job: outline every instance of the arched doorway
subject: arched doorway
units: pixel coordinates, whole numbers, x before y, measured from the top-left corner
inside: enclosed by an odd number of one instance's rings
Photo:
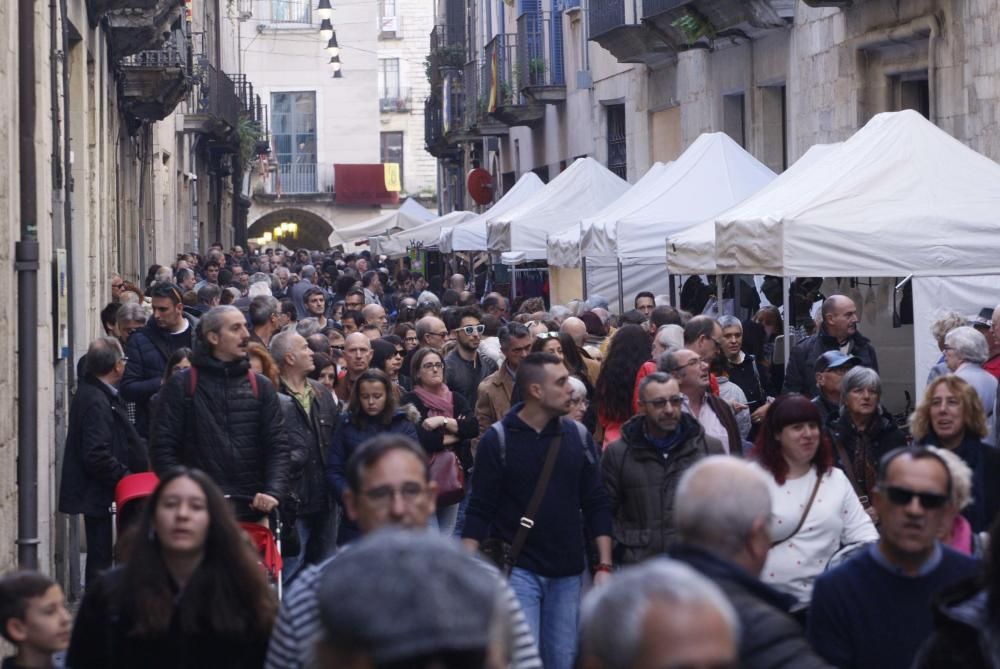
[[[307,210],[293,207],[288,207],[267,213],[251,223],[248,229],[248,238],[254,238],[261,237],[264,232],[269,232],[284,222],[292,222],[298,225],[297,237],[293,239],[282,240],[283,244],[291,248],[305,248],[311,250],[326,250],[329,246],[329,241],[333,228],[324,218]]]

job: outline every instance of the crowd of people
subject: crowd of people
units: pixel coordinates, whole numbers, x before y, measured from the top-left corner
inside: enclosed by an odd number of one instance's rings
[[[1000,375],[1000,309],[978,322],[947,311],[930,326],[943,353],[912,416],[895,416],[885,409],[876,343],[859,333],[856,304],[842,294],[822,298],[813,331],[792,346],[786,363],[774,351],[782,314],[768,305],[749,318],[689,313],[646,291],[634,296],[634,309],[615,317],[599,295],[555,306],[533,296],[516,305],[498,292],[477,293],[475,276],[430,277],[362,254],[229,250],[215,246],[203,257],[183,255],[170,267],[153,266],[141,287],[113,276],[111,301],[101,314],[105,330],[79,362],[59,494],[59,511],[82,516],[86,539],[86,593],[73,621],[57,584],[40,574],[19,572],[0,579],[0,631],[19,651],[3,667],[47,667],[61,650],[70,669],[121,667],[481,667],[623,669],[630,667],[1000,667],[1000,578],[992,546],[1000,539],[1000,451],[996,451],[997,379]],[[127,523],[109,513],[119,482],[145,470],[157,476],[155,488]],[[268,575],[240,524],[264,524],[281,542],[281,573]]]

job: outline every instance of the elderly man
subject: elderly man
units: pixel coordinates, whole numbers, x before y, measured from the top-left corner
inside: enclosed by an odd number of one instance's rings
[[[605,587],[592,590],[584,602],[581,629],[582,642],[579,666],[583,669],[632,669],[688,667],[717,668],[737,666],[740,627],[736,613],[719,587],[686,565],[666,558],[658,558],[621,572]]]
[[[771,499],[767,480],[756,467],[743,461],[726,457],[708,457],[693,465],[682,476],[675,495],[674,516],[681,543],[669,551],[669,556],[689,565],[720,587],[736,610],[742,629],[739,650],[739,665],[745,669],[816,669],[829,666],[811,651],[798,623],[787,613],[795,600],[758,580],[772,542],[770,534]]]
[[[657,372],[645,377],[639,385],[639,402],[642,413],[631,418],[621,427],[621,438],[608,446],[602,454],[602,472],[615,515],[614,534],[617,561],[626,564],[638,562],[661,553],[672,545],[676,537],[674,517],[674,491],[685,471],[705,456],[726,452],[718,439],[707,436],[698,421],[682,411],[685,400],[675,379],[667,374]]]
[[[352,390],[356,379],[369,367],[372,356],[371,340],[364,334],[360,332],[350,333],[345,339],[344,352],[344,370],[340,375],[335,385],[335,393],[340,400],[345,403],[349,402]]]
[[[377,304],[368,304],[362,310],[362,315],[367,325],[375,325],[378,329],[380,333],[384,334],[388,327],[388,318],[386,314],[385,308]]]
[[[987,336],[989,343],[989,358],[983,366],[984,369],[999,379],[1000,379],[1000,305],[992,313],[992,317],[989,332]]]
[[[816,361],[814,367],[816,371],[815,376],[818,393],[812,400],[819,407],[824,418],[824,425],[828,426],[839,418],[842,398],[841,393],[842,381],[846,373],[862,362],[855,356],[849,356],[836,350],[823,353]]]
[[[439,352],[443,349],[445,343],[448,337],[449,333],[444,321],[437,317],[428,315],[420,319],[416,322],[415,327],[419,347],[427,347]]]
[[[500,329],[499,335],[500,347],[504,357],[504,363],[502,367],[482,381],[476,393],[476,413],[481,435],[493,424],[503,418],[511,408],[516,374],[519,364],[530,352],[532,342],[529,332],[523,324],[512,322]]]
[[[658,363],[658,371],[673,375],[678,381],[680,392],[686,397],[685,410],[697,419],[708,435],[720,441],[730,455],[742,456],[742,442],[735,415],[727,402],[709,392],[709,364],[695,352],[688,349],[682,349],[675,352],[668,352],[662,355]]]
[[[344,495],[346,516],[357,523],[364,537],[388,528],[416,530],[424,529],[435,510],[436,484],[429,477],[427,454],[415,442],[397,435],[380,435],[361,445],[347,463],[347,481],[349,488]],[[315,666],[313,654],[321,634],[319,583],[337,569],[342,555],[338,553],[319,565],[305,567],[285,595],[271,637],[265,668],[270,669],[299,669]],[[479,569],[501,584],[500,600],[505,612],[505,626],[512,639],[512,656],[508,663],[515,669],[537,669],[541,666],[536,646],[516,597],[499,579],[499,573],[484,561],[471,562],[473,571]],[[386,610],[385,603],[378,599],[374,603]],[[355,615],[354,609],[345,610],[345,615]],[[349,625],[358,623],[356,617]]]
[[[952,503],[952,478],[948,467],[941,457],[926,449],[909,447],[897,449],[885,455],[880,464],[873,502],[881,521],[879,541],[854,558],[817,578],[808,615],[808,636],[817,652],[835,666],[862,669],[881,669],[910,666],[917,650],[933,629],[931,601],[944,589],[977,573],[977,561],[941,545],[939,539],[951,526],[957,512]]]
[[[591,384],[596,384],[600,371],[601,366],[599,362],[592,359],[588,353],[583,349],[587,334],[587,328],[585,323],[578,317],[572,316],[565,319],[560,327],[560,331],[569,335],[573,340],[587,368],[587,375]]]
[[[277,299],[270,295],[262,295],[251,299],[248,316],[251,327],[250,340],[268,347],[271,337],[279,330],[279,316],[280,304]]]
[[[961,326],[946,333],[944,351],[945,361],[950,372],[963,379],[975,389],[982,403],[986,415],[989,432],[984,441],[991,445],[996,445],[996,436],[994,427],[994,412],[996,407],[998,382],[996,377],[982,368],[988,357],[989,348],[984,335],[971,326]]]
[[[465,277],[459,273],[455,273],[449,279],[449,283],[448,287],[460,293],[465,290],[467,285]]]
[[[503,324],[509,316],[509,304],[507,299],[498,293],[489,293],[482,299],[482,309],[484,314],[496,316]]]
[[[381,283],[381,279],[378,272],[370,269],[362,274],[362,288],[365,304],[374,304],[381,305],[381,299],[383,295],[383,289]]]
[[[785,374],[783,392],[798,392],[813,398],[817,393],[814,363],[824,351],[835,350],[858,357],[862,365],[878,371],[878,363],[875,349],[870,340],[859,333],[857,326],[859,320],[856,306],[852,300],[842,295],[833,295],[823,301],[821,311],[822,323],[817,333],[803,339],[793,347]]]

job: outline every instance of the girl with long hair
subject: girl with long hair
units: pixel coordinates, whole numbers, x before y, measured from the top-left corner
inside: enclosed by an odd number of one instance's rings
[[[594,402],[598,407],[598,422],[604,433],[603,444],[605,446],[619,438],[621,425],[633,415],[632,402],[637,373],[644,363],[650,359],[650,350],[649,337],[641,326],[629,324],[618,329],[612,339],[595,386]]]
[[[124,565],[103,573],[85,595],[74,628],[66,665],[78,669],[175,669],[179,667],[234,669],[262,667],[277,606],[276,600],[249,540],[242,532],[221,490],[201,471],[178,467],[164,476],[150,498],[128,544]]]

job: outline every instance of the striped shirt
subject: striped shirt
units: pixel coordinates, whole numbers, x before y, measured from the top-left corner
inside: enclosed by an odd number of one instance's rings
[[[271,636],[264,669],[310,669],[314,667],[313,650],[322,633],[319,611],[318,589],[324,570],[334,564],[337,554],[317,565],[310,565],[299,572],[290,588],[285,594]],[[541,669],[542,665],[534,638],[517,598],[495,567],[480,558],[475,561],[496,578],[503,591],[503,597],[510,620],[512,669]]]

